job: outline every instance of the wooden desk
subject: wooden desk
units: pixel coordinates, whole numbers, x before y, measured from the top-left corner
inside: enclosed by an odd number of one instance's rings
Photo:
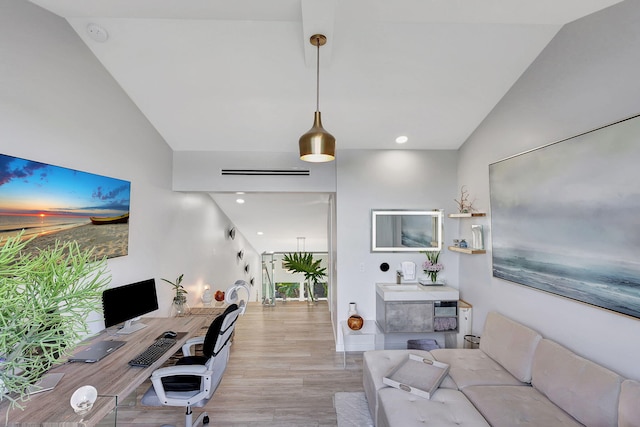
[[[78,348],[76,352],[97,341],[108,340],[126,341],[127,343],[112,354],[97,363],[66,363],[52,368],[51,372],[64,372],[65,374],[54,390],[32,395],[29,401],[21,403],[25,410],[15,408],[9,411],[8,427],[33,427],[37,426],[56,427],[77,427],[94,426],[104,417],[113,411],[118,403],[131,393],[180,348],[188,338],[204,334],[215,315],[206,316],[192,316],[168,318],[146,318],[141,320],[147,327],[130,335],[116,335],[117,330],[111,329],[104,331]],[[146,368],[128,366],[128,362],[145,349],[166,330],[187,333],[176,344],[151,366]],[[99,396],[91,411],[83,415],[76,415],[70,405],[69,400],[74,391],[84,385],[93,385],[97,389]],[[9,406],[7,401],[0,403],[0,423],[4,423]]]

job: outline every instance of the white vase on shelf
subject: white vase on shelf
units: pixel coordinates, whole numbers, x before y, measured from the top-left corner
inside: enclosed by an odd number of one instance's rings
[[[472,236],[472,249],[484,250],[483,230],[483,226],[481,225],[473,225],[471,226]]]
[[[351,302],[350,301],[349,306],[348,316],[353,316],[351,315],[357,314],[357,306],[355,302]]]

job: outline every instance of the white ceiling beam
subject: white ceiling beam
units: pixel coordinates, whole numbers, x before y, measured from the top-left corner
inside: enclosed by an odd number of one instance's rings
[[[319,34],[324,34],[327,38],[327,43],[321,47],[320,57],[321,68],[331,64],[335,18],[337,0],[301,0],[302,14],[303,45],[304,49],[305,63],[307,67],[316,67],[316,60],[317,48],[309,42],[312,35]]]

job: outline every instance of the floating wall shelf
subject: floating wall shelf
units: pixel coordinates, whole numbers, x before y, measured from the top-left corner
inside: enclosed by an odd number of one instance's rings
[[[448,214],[449,219],[450,218],[465,218],[478,217],[482,217],[486,216],[486,213],[480,212],[474,212],[472,213],[454,213]]]
[[[486,250],[482,249],[462,248],[454,246],[448,246],[448,249],[452,251],[457,252],[468,254],[485,254]]]

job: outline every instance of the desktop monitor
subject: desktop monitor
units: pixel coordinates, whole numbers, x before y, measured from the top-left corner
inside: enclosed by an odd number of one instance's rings
[[[132,323],[132,321],[141,316],[156,310],[159,308],[154,278],[142,281],[118,287],[111,288],[104,291],[102,296],[105,327],[110,327],[125,322],[124,327],[117,332],[120,334],[130,334],[147,326],[141,322]]]

